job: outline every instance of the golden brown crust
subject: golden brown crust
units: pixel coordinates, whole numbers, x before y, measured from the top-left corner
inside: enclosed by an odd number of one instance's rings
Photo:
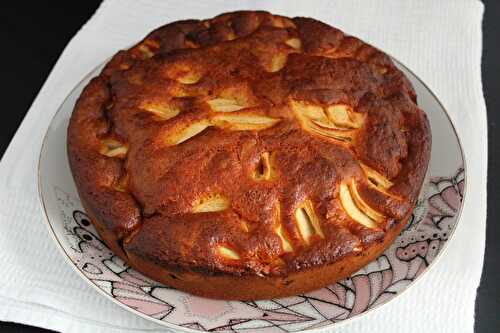
[[[78,100],[68,128],[68,156],[80,196],[98,231],[111,248],[138,270],[157,280],[200,295],[218,298],[255,299],[289,295],[317,288],[347,276],[378,256],[394,239],[406,223],[419,193],[429,161],[431,137],[426,115],[416,104],[416,96],[410,83],[385,54],[354,37],[346,36],[339,30],[309,18],[286,18],[263,12],[233,12],[202,21],[192,20],[171,23],[154,31],[131,49],[117,53],[98,77],[91,81]]]

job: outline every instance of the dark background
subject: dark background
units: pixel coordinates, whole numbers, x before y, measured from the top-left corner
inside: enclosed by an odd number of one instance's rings
[[[71,38],[96,10],[100,1],[79,1],[52,2],[33,1],[28,4],[23,1],[12,1],[0,5],[0,40],[2,45],[0,53],[0,62],[2,66],[0,82],[0,90],[2,94],[3,115],[0,124],[0,156],[3,154],[15,132],[63,49]],[[483,40],[483,58],[482,67],[484,90],[488,112],[489,138],[488,214],[485,265],[476,303],[476,332],[500,332],[500,242],[497,238],[500,233],[500,224],[496,222],[500,217],[498,206],[500,199],[500,191],[496,191],[500,185],[500,179],[493,177],[500,166],[500,135],[497,130],[500,118],[500,81],[500,0],[484,0],[486,8],[483,24],[484,33]],[[17,324],[0,322],[0,332],[51,332],[41,329]]]

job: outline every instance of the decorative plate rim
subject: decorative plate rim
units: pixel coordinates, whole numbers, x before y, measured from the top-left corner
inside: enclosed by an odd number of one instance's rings
[[[46,208],[46,204],[42,190],[42,181],[41,166],[43,154],[47,147],[47,139],[52,125],[56,117],[60,114],[63,106],[67,101],[84,82],[92,78],[98,70],[104,66],[112,57],[108,58],[96,66],[80,79],[69,92],[59,105],[56,111],[52,117],[46,129],[43,137],[37,164],[37,182],[38,202],[43,214],[43,219],[52,238],[56,242],[58,249],[76,273],[94,289],[111,301],[127,311],[135,314],[146,320],[153,322],[161,326],[175,330],[192,333],[198,333],[202,331],[182,326],[158,319],[154,318],[139,311],[117,300],[97,285],[94,281],[89,278],[77,267],[60,241],[57,234],[53,228]],[[364,317],[366,314],[375,312],[407,292],[411,288],[415,286],[441,259],[448,249],[450,241],[454,236],[462,216],[463,209],[467,196],[468,189],[467,164],[466,154],[456,127],[455,123],[441,101],[429,86],[414,72],[404,64],[389,53],[385,52],[394,62],[412,75],[429,93],[443,111],[456,139],[460,154],[464,176],[464,186],[462,195],[462,199],[454,217],[456,221],[452,229],[450,230],[448,238],[434,259],[429,263],[424,272],[413,280],[401,291],[397,293],[397,295],[382,303],[369,308],[359,314],[342,320],[319,327],[313,328],[308,328],[304,330],[312,333],[319,332],[333,328],[338,328],[344,325]]]

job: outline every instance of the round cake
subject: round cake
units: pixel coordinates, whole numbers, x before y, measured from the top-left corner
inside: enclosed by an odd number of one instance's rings
[[[67,146],[71,168],[82,203],[101,237],[112,250],[135,269],[153,279],[184,291],[211,298],[249,300],[288,296],[320,288],[349,276],[379,256],[394,240],[409,220],[422,186],[430,156],[431,138],[428,120],[416,103],[416,95],[409,81],[383,52],[335,28],[310,18],[288,18],[258,11],[241,11],[221,15],[211,19],[178,21],[158,28],[130,49],[118,52],[86,87],[77,101],[69,124]]]

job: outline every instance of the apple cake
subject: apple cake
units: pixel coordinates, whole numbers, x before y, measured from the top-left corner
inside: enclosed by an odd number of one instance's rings
[[[158,28],[133,47],[115,54],[99,75],[90,81],[76,103],[68,129],[67,149],[72,172],[82,203],[101,237],[114,252],[134,268],[152,279],[194,294],[212,298],[250,300],[288,296],[320,288],[347,277],[380,255],[393,241],[409,220],[423,183],[430,156],[431,134],[426,114],[416,105],[416,94],[408,79],[383,52],[333,27],[310,18],[289,18],[259,11],[240,11],[220,15],[212,19],[178,21]]]

